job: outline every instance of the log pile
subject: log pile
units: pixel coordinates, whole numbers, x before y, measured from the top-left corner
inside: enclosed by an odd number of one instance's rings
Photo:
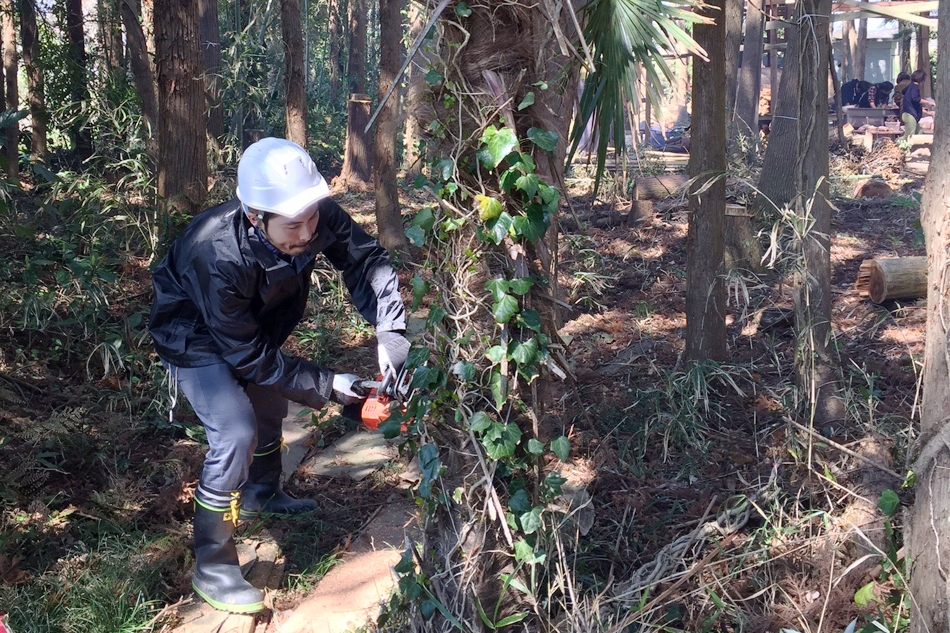
[[[866,260],[861,264],[856,284],[856,288],[862,296],[867,296],[875,303],[879,304],[891,299],[908,299],[924,297],[927,291],[927,258],[921,256]]]

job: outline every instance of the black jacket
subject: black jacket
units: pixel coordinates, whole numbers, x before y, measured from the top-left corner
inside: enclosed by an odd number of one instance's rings
[[[236,199],[197,214],[152,275],[155,294],[149,328],[161,359],[179,367],[197,367],[225,362],[240,379],[277,391],[289,399],[314,408],[322,407],[331,395],[333,372],[306,360],[283,354],[279,349],[304,315],[314,263],[312,259],[298,272],[292,264],[269,249],[252,228]],[[398,281],[387,252],[329,197],[320,202],[319,225],[309,248],[310,254],[323,254],[340,271],[359,313],[380,331],[405,330],[405,310],[398,289]]]

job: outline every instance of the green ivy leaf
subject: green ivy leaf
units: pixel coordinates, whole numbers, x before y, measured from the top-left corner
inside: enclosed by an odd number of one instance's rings
[[[531,534],[540,529],[542,525],[541,516],[543,509],[541,506],[533,507],[530,511],[523,513],[520,518],[522,527],[526,535],[527,534]]]
[[[482,442],[489,457],[495,461],[512,457],[521,438],[521,430],[516,424],[512,423],[505,424],[501,423],[495,423],[491,427],[482,437]]]
[[[436,85],[442,82],[443,78],[441,74],[434,70],[429,70],[425,77],[425,81],[431,85]]]
[[[526,341],[519,343],[512,352],[512,359],[520,365],[529,365],[533,363],[537,360],[539,353],[539,346],[537,338],[532,337]]]
[[[427,324],[431,327],[440,324],[447,314],[447,311],[438,305],[433,305],[430,309],[427,320]]]
[[[501,299],[496,302],[493,307],[493,312],[496,322],[501,323],[506,323],[517,313],[519,308],[517,299],[513,296],[509,294],[505,294]]]
[[[424,231],[427,232],[431,231],[434,225],[435,217],[432,208],[426,207],[419,211],[413,220],[412,225],[418,227]]]
[[[397,419],[390,418],[379,424],[379,430],[383,435],[385,439],[396,439],[401,433],[401,424]]]
[[[451,179],[454,171],[455,164],[450,158],[444,158],[435,163],[435,171],[440,176],[442,181],[447,181]]]
[[[538,312],[534,309],[529,309],[521,313],[519,321],[523,326],[540,333],[541,329],[541,320]]]
[[[475,377],[476,371],[474,364],[468,361],[463,361],[461,360],[456,362],[452,369],[453,373],[462,380],[466,381],[470,381]]]
[[[541,485],[553,496],[557,496],[562,494],[562,486],[567,480],[563,477],[562,477],[558,471],[552,471],[545,479]]]
[[[514,545],[514,553],[516,561],[520,562],[532,559],[534,558],[534,548],[524,540],[517,540]]]
[[[412,550],[408,548],[401,556],[399,561],[392,569],[399,574],[407,574],[414,571],[415,567],[413,559]]]
[[[472,12],[471,8],[467,4],[466,2],[459,2],[455,10],[456,14],[461,17],[467,17],[471,16]]]
[[[512,216],[503,211],[497,218],[488,224],[489,234],[490,237],[495,244],[500,244],[511,228],[513,221]]]
[[[550,446],[552,450],[561,462],[567,463],[571,447],[570,442],[567,437],[562,435],[552,441]]]
[[[423,246],[425,242],[425,233],[419,226],[410,226],[405,232],[406,236],[413,245],[419,247]]]
[[[491,279],[485,282],[486,289],[490,291],[492,295],[493,301],[498,301],[505,295],[509,288],[509,284],[508,280],[495,278],[496,279]]]
[[[412,310],[415,311],[421,303],[424,297],[429,290],[430,287],[428,282],[418,275],[415,275],[410,282],[412,289],[413,302],[412,306]]]
[[[493,126],[489,126],[483,134],[480,141],[486,144],[489,153],[492,161],[491,167],[495,168],[518,144],[517,138],[512,130],[506,127],[499,130]]]
[[[536,127],[531,127],[527,133],[527,137],[539,147],[544,150],[551,152],[555,150],[558,140],[558,136],[556,132],[544,130]]]
[[[473,432],[480,433],[488,429],[493,423],[492,419],[484,412],[475,412],[469,420],[469,426]]]
[[[532,508],[531,503],[527,493],[524,489],[520,489],[513,495],[511,497],[508,504],[509,509],[515,512],[521,513],[529,511]]]
[[[900,504],[900,500],[897,494],[892,489],[885,489],[882,493],[879,499],[877,506],[885,515],[889,517],[893,516]]]
[[[547,90],[548,88],[548,83],[545,81],[541,80],[532,84],[533,86],[537,87],[541,90]]]
[[[506,348],[500,345],[495,345],[488,349],[485,356],[494,364],[498,364],[504,361],[507,357],[507,352]]]
[[[481,195],[475,195],[479,211],[479,216],[482,221],[487,222],[494,220],[500,216],[503,211],[503,206],[500,201],[493,197]]]
[[[528,452],[534,455],[543,455],[544,451],[544,444],[535,438],[528,439],[527,448]]]
[[[517,109],[520,111],[534,104],[535,102],[535,96],[533,91],[529,91],[525,96],[519,105]]]
[[[539,186],[539,178],[537,174],[531,173],[519,177],[516,182],[516,187],[525,193],[526,197],[530,199],[537,193]]]
[[[857,606],[864,607],[868,606],[872,601],[877,602],[877,598],[874,594],[875,581],[872,581],[860,588],[854,595],[854,601]]]
[[[510,194],[514,189],[518,180],[521,175],[520,171],[512,167],[501,174],[499,181],[503,191]]]
[[[537,240],[544,235],[548,227],[547,222],[529,217],[519,215],[513,219],[512,226],[515,233],[522,236],[526,239],[533,242]]]
[[[531,154],[519,153],[519,161],[513,165],[513,169],[519,170],[526,174],[534,173],[536,169],[536,165]]]
[[[495,408],[500,410],[506,399],[508,390],[506,378],[501,373],[499,369],[495,367],[490,376],[490,388],[494,401]]]
[[[510,291],[517,295],[522,296],[528,292],[533,284],[533,280],[529,277],[523,277],[511,281],[509,285]]]
[[[431,600],[424,600],[420,605],[420,612],[424,619],[427,620],[431,619],[437,609],[436,604]]]

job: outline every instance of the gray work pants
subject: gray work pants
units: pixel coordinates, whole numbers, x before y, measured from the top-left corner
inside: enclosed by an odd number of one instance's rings
[[[195,368],[178,367],[166,364],[171,374],[204,426],[209,444],[200,481],[202,488],[225,493],[238,490],[247,480],[249,468],[256,446],[267,447],[280,439],[282,422],[288,412],[289,401],[276,392],[239,380],[225,363]]]

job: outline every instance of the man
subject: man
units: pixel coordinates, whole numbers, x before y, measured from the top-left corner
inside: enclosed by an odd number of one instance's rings
[[[209,448],[195,495],[194,535],[196,564],[192,583],[197,594],[217,609],[251,614],[263,608],[263,594],[242,578],[232,535],[239,519],[265,515],[287,517],[314,510],[315,501],[294,499],[280,489],[281,459],[281,424],[291,400],[319,410],[329,399],[348,405],[363,399],[354,389],[355,375],[342,374],[281,352],[280,347],[304,315],[315,257],[321,253],[339,270],[358,310],[376,328],[381,373],[391,378],[402,370],[410,345],[404,337],[405,311],[388,253],[329,197],[328,186],[305,150],[290,141],[267,137],[246,149],[238,165],[237,198],[197,215],[156,269],[153,278],[155,297],[149,326],[159,355],[205,427]]]

